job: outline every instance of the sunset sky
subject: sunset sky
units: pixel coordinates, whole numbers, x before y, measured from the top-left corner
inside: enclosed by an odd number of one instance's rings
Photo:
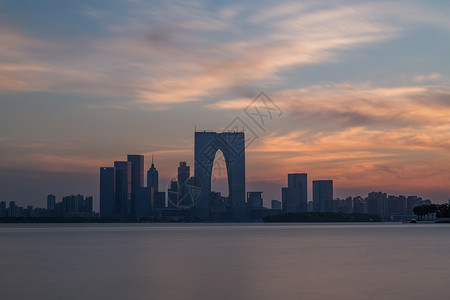
[[[448,201],[450,193],[450,1],[256,1],[122,1],[0,0],[0,200],[45,207],[47,193],[56,194],[59,201],[63,195],[78,194],[93,195],[98,210],[100,166],[112,166],[115,160],[126,160],[126,154],[145,154],[147,171],[153,152],[163,190],[175,173],[179,161],[187,161],[193,174],[193,155],[194,129],[220,131],[237,117],[245,121],[244,110],[260,92],[266,93],[283,113],[266,124],[264,130],[251,123],[246,123],[259,136],[246,150],[247,191],[264,191],[266,206],[273,199],[281,200],[281,187],[287,185],[287,172],[308,173],[308,179],[334,179],[335,197],[365,196],[372,191],[383,191],[389,194],[418,195],[438,203]],[[224,178],[212,184],[220,190]]]

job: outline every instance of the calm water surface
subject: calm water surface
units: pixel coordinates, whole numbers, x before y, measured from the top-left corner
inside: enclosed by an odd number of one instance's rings
[[[251,299],[450,299],[450,224],[265,224],[15,224],[1,224],[0,229],[0,299]]]

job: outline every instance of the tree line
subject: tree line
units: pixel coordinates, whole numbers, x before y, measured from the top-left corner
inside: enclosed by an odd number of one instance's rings
[[[424,205],[418,206],[413,209],[414,214],[418,216],[419,221],[421,217],[428,216],[434,214],[436,214],[436,218],[450,218],[450,205],[448,204],[433,204],[429,205]]]

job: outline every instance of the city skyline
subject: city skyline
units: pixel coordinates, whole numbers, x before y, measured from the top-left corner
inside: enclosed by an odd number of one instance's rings
[[[263,191],[245,191],[245,149],[252,141],[252,134],[246,138],[244,131],[227,130],[223,132],[195,131],[195,162],[194,175],[191,177],[190,166],[184,161],[179,162],[177,176],[171,179],[167,191],[159,192],[159,173],[154,164],[154,158],[152,154],[151,166],[147,172],[147,180],[144,180],[144,166],[145,156],[140,154],[127,154],[127,161],[114,161],[113,167],[99,167],[100,197],[99,201],[100,207],[98,214],[93,211],[93,196],[85,198],[81,194],[63,197],[63,201],[57,203],[55,194],[47,195],[47,209],[39,208],[28,205],[26,209],[10,201],[8,207],[6,201],[0,201],[0,218],[54,218],[58,220],[76,217],[80,217],[91,221],[95,219],[106,221],[125,222],[146,222],[153,221],[162,222],[185,221],[189,222],[208,221],[240,221],[269,220],[271,216],[284,214],[286,218],[291,218],[291,214],[319,213],[366,214],[365,221],[399,221],[412,220],[422,212],[428,215],[432,210],[437,215],[445,215],[448,208],[448,202],[440,208],[427,199],[413,195],[388,195],[382,192],[370,192],[366,198],[359,196],[342,199],[333,197],[333,180],[313,180],[312,202],[308,198],[308,181],[306,173],[287,173],[287,187],[281,187],[281,201],[272,199],[270,209],[264,206]],[[212,188],[212,184],[221,173],[214,172],[215,164],[223,164],[218,169],[227,171],[228,191],[225,195]],[[426,210],[419,208],[415,214],[416,207],[429,206]],[[356,220],[349,214],[344,220]],[[219,160],[221,152],[223,161]],[[245,124],[241,119],[236,119]]]
[[[139,153],[149,157],[154,153],[161,188],[166,189],[181,160],[194,167],[192,132],[196,129],[222,131],[237,117],[241,117],[257,137],[246,151],[246,191],[264,191],[266,207],[273,198],[281,201],[281,187],[286,185],[286,174],[300,172],[315,180],[333,179],[335,197],[343,198],[381,190],[394,195],[419,195],[436,203],[446,203],[450,195],[450,152],[449,58],[450,44],[450,4],[439,1],[389,1],[371,2],[337,1],[331,4],[327,1],[222,3],[202,1],[187,3],[120,1],[93,4],[89,1],[65,2],[44,0],[38,3],[3,1],[0,5],[0,149],[0,185],[3,201],[14,200],[20,205],[44,206],[48,193],[60,196],[81,193],[99,199],[98,167],[121,159],[128,153]],[[246,109],[263,91],[284,114],[262,128],[245,117]],[[221,187],[226,180],[225,174],[219,174],[212,184]],[[308,199],[312,199],[312,183],[308,181]],[[147,159],[143,169],[148,170],[151,162]]]

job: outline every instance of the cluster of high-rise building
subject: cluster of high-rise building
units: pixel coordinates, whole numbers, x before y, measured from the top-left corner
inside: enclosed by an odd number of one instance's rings
[[[353,197],[349,197],[345,199],[333,198],[333,180],[316,180],[312,182],[313,190],[313,201],[307,201],[307,174],[303,173],[288,174],[288,186],[282,188],[282,212],[287,213],[310,212],[331,212],[354,213],[365,213],[378,215],[385,220],[397,221],[413,217],[414,215],[413,209],[418,206],[431,204],[431,200],[424,200],[420,197],[416,196],[389,196],[385,193],[379,192],[370,192],[366,198],[359,196]],[[279,204],[276,200],[272,200],[272,208],[279,208]]]
[[[271,210],[263,208],[263,192],[247,192],[246,205],[246,216],[252,219],[259,218],[267,214],[273,214],[279,212],[289,213],[308,212],[324,212],[361,213],[374,214],[380,216],[383,220],[390,221],[400,221],[405,219],[409,219],[414,217],[413,209],[418,206],[431,204],[431,200],[424,200],[420,197],[416,196],[395,196],[380,192],[370,192],[366,198],[359,196],[353,197],[349,197],[345,199],[334,198],[333,193],[333,180],[312,180],[312,201],[308,201],[308,187],[307,174],[303,173],[293,173],[288,175],[288,186],[282,188],[282,201],[275,200],[271,200]],[[218,219],[223,218],[223,214],[216,214],[220,207],[224,207],[222,203],[229,203],[228,197],[223,197],[218,193],[212,191],[210,198],[210,210],[212,219]]]
[[[10,201],[8,208],[5,201],[0,202],[0,217],[3,218],[74,218],[78,217],[83,218],[93,218],[98,216],[93,211],[93,197],[91,196],[85,197],[80,194],[76,195],[64,196],[60,202],[56,202],[56,196],[50,193],[47,197],[47,208],[34,208],[30,205],[25,208],[20,206],[16,205],[15,201]]]
[[[416,206],[429,203],[416,196],[388,196],[384,193],[370,193],[367,198],[358,197],[343,199],[333,199],[333,180],[316,180],[312,181],[313,199],[308,203],[307,174],[303,173],[288,174],[288,186],[281,189],[282,201],[272,200],[271,209],[263,208],[263,192],[245,192],[245,145],[244,132],[233,131],[220,133],[207,131],[196,132],[195,136],[194,159],[195,163],[194,176],[190,177],[190,167],[184,162],[180,162],[177,177],[170,181],[166,205],[165,191],[160,192],[158,188],[158,173],[153,164],[147,173],[147,186],[144,188],[144,157],[140,155],[128,155],[127,161],[115,161],[113,167],[100,167],[100,212],[102,217],[111,218],[131,219],[154,216],[178,216],[195,218],[201,220],[227,219],[236,220],[260,218],[265,215],[278,213],[319,212],[368,213],[378,215],[386,220],[400,219],[413,214],[412,210]],[[211,190],[212,170],[215,154],[219,149],[223,153],[228,174],[229,196],[225,197]]]
[[[150,217],[155,209],[165,207],[165,192],[159,192],[159,175],[157,170],[154,165],[153,160],[150,168],[147,172],[147,186],[144,185],[144,155],[127,155],[127,161],[115,161],[113,167],[100,167],[100,214],[102,218],[111,218],[130,219]]]
[[[313,200],[310,204],[308,201],[307,184],[308,186],[307,174],[303,173],[294,173],[292,174],[288,174],[288,186],[282,188],[282,210],[286,213],[292,213],[313,211],[318,212],[331,212],[333,203],[333,180],[317,180],[313,181]],[[312,204],[312,208],[307,206]]]
[[[391,195],[381,192],[370,192],[366,198],[359,196],[353,197],[349,197],[345,199],[335,199],[332,203],[332,212],[342,212],[349,213],[353,212],[358,213],[362,213],[375,214],[379,216],[384,220],[397,221],[414,217],[413,209],[418,206],[423,205],[428,205],[432,204],[430,200],[425,200],[417,196],[405,196],[401,195],[397,196]]]
[[[96,215],[93,211],[93,197],[91,196],[84,197],[84,196],[80,194],[76,195],[64,196],[62,197],[62,201],[58,202],[56,200],[56,196],[52,194],[47,196],[47,216],[50,217],[71,218],[78,217],[85,218],[89,218],[96,217]]]
[[[133,220],[152,217],[165,218],[201,219],[199,209],[201,202],[205,197],[208,202],[208,217],[204,220],[233,219],[231,196],[225,197],[220,193],[205,189],[191,173],[190,166],[184,161],[179,162],[176,176],[170,180],[167,190],[167,203],[165,191],[159,191],[159,176],[152,159],[151,167],[147,172],[147,186],[144,186],[144,155],[127,155],[127,161],[115,161],[113,167],[100,167],[100,217],[105,218],[112,218],[126,220]],[[248,213],[243,213],[243,219],[249,217],[249,211],[252,211],[250,217],[260,218],[272,210],[263,207],[263,192],[247,192],[247,203],[242,209]]]

